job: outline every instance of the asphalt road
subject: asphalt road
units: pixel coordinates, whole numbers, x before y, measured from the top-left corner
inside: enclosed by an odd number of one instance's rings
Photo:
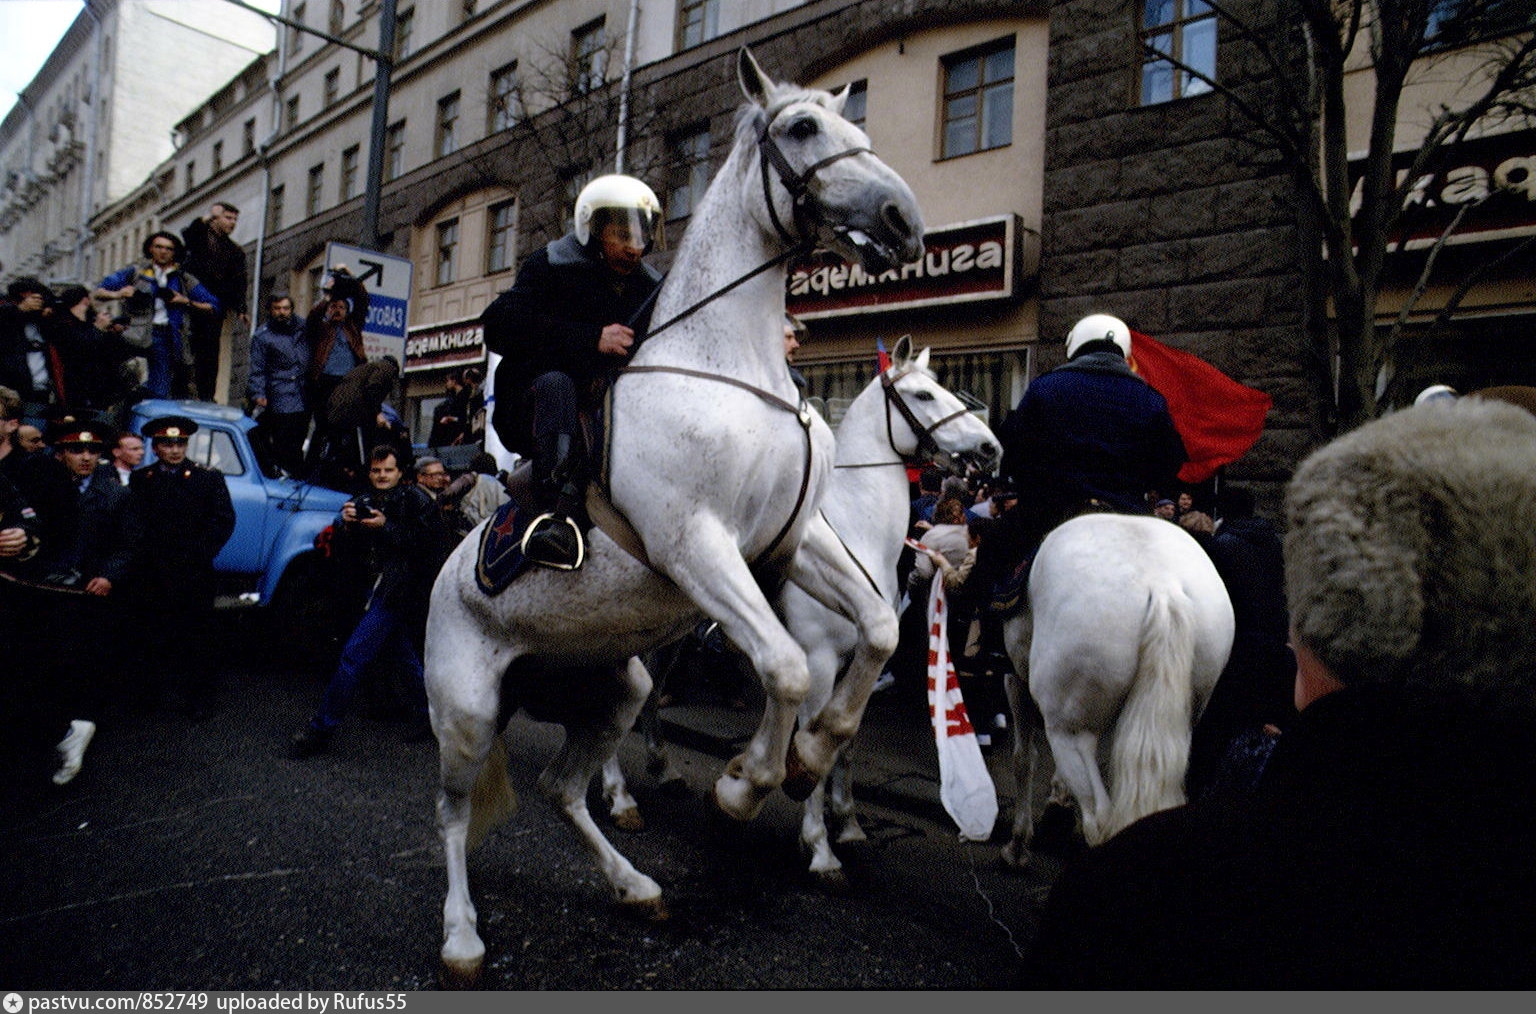
[[[224,686],[219,716],[198,724],[172,711],[107,711],[82,775],[62,790],[49,784],[51,756],[8,766],[0,819],[0,989],[435,989],[444,879],[434,815],[436,744],[401,742],[404,726],[359,708],[325,755],[300,762],[286,757],[286,742],[316,704],[324,678],[280,664],[258,629],[237,624],[221,630]],[[672,918],[663,924],[633,921],[618,912],[588,855],[533,786],[538,768],[559,744],[560,729],[515,718],[512,771],[523,806],[470,860],[471,885],[489,952],[484,988],[617,989],[970,989],[1027,987],[1024,961],[1054,867],[1019,876],[1000,869],[997,844],[961,845],[951,829],[918,814],[862,807],[869,843],[843,851],[853,887],[846,896],[829,896],[806,875],[797,842],[799,807],[779,794],[755,822],[737,825],[715,813],[706,790],[724,762],[680,747],[675,753],[693,791],[683,798],[660,793],[647,779],[633,738],[621,750],[649,828],[641,833],[611,832],[615,844],[662,885]]]

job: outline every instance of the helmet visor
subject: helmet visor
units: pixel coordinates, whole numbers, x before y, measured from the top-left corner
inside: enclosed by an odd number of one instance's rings
[[[642,253],[649,249],[653,239],[658,216],[638,208],[625,208],[605,207],[595,210],[593,234],[604,246],[613,245],[617,247]]]

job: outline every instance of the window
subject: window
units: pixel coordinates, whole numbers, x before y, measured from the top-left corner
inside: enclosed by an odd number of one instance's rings
[[[1144,0],[1142,7],[1142,41],[1141,104],[1150,105],[1210,91],[1210,85],[1175,65],[1175,61],[1214,79],[1216,71],[1217,17],[1205,0]]]
[[[210,468],[217,468],[224,476],[237,476],[245,474],[245,466],[241,459],[234,439],[230,433],[221,429],[203,429],[191,436],[188,442],[187,459]]]
[[[683,0],[679,16],[679,29],[678,48],[684,49],[696,46],[720,34],[719,24],[720,0]]]
[[[292,132],[296,127],[299,121],[300,103],[300,96],[295,95],[289,98],[286,103],[285,110],[285,129]]]
[[[340,200],[345,201],[355,197],[358,192],[357,188],[360,146],[354,145],[342,151],[340,170]]]
[[[255,150],[255,134],[256,122],[253,118],[245,121],[242,130],[242,157],[251,156]]]
[[[943,60],[944,82],[943,130],[940,158],[948,158],[1011,145],[1015,44],[1011,37],[977,49],[947,57]]]
[[[305,34],[299,27],[289,26],[288,45],[290,54],[295,55],[302,51]],[[293,6],[290,13],[290,20],[301,23],[305,21],[306,3],[298,3]]]
[[[396,31],[393,49],[393,59],[397,63],[407,58],[411,54],[412,34],[414,23],[414,8],[398,13],[396,24]]]
[[[341,0],[332,0],[329,10],[328,24],[330,35],[340,36],[344,28],[345,16],[345,3]]]
[[[513,262],[515,231],[515,202],[509,201],[504,203],[491,206],[488,213],[487,267],[487,274],[505,270],[511,267]]]
[[[457,150],[456,129],[460,103],[460,91],[455,91],[438,102],[435,155],[442,157],[450,154]]]
[[[214,142],[212,146],[211,151],[211,165],[210,172],[214,175],[218,174],[223,168],[223,140]]]
[[[339,80],[340,68],[336,67],[327,72],[324,77],[324,106],[328,108],[337,102],[339,95]]]
[[[404,162],[405,120],[400,120],[388,128],[386,136],[385,175],[386,179],[395,179],[404,172]]]
[[[518,114],[517,87],[517,65],[515,61],[510,64],[492,72],[490,82],[490,98],[488,132],[493,133],[508,129],[516,123]]]
[[[435,263],[435,283],[440,286],[450,284],[455,280],[454,265],[459,236],[459,223],[457,218],[437,224],[437,241]]]
[[[323,185],[324,163],[314,166],[309,170],[306,197],[306,212],[308,216],[315,216],[321,208]]]
[[[670,145],[670,159],[673,175],[666,205],[666,214],[669,220],[686,217],[693,212],[702,198],[711,176],[709,158],[710,135],[706,126],[674,137]]]
[[[189,192],[193,190],[195,185],[195,160],[189,161],[185,164],[184,191]]]
[[[271,188],[268,207],[268,232],[279,232],[283,226],[285,197],[285,188],[281,184]]]
[[[867,111],[867,79],[861,79],[849,85],[849,93],[844,106],[843,113],[844,118],[864,130]]]
[[[572,63],[571,86],[573,94],[581,95],[600,87],[604,84],[606,67],[605,30],[605,18],[599,18],[575,30],[572,34]]]

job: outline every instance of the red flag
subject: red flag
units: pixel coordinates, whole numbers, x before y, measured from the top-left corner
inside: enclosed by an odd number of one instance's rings
[[[1189,459],[1177,476],[1182,482],[1197,483],[1209,478],[1219,466],[1241,459],[1262,433],[1265,418],[1273,399],[1263,392],[1240,384],[1195,355],[1166,346],[1148,336],[1132,330],[1132,368],[1166,399],[1173,422],[1185,445]]]

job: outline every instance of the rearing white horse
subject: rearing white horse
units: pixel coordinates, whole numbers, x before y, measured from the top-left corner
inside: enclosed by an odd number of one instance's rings
[[[820,417],[802,406],[783,359],[784,263],[795,249],[829,245],[877,272],[922,256],[922,216],[907,185],[869,150],[866,135],[839,115],[846,96],[773,83],[743,49],[737,68],[747,98],[733,149],[696,211],[652,317],[658,323],[612,391],[610,495],[645,544],[649,567],[594,529],[585,566],[578,572],[531,571],[495,598],[482,595],[472,577],[478,538],[466,538],[446,563],[434,587],[427,629],[426,683],[440,754],[439,814],[448,876],[442,957],[450,981],[474,980],[485,956],[467,883],[466,855],[475,825],[507,811],[510,797],[499,730],[516,707],[566,726],[566,742],[540,781],[587,843],[620,902],[659,915],[662,889],[615,850],[586,811],[585,788],[634,721],[651,679],[633,656],[681,635],[706,614],[748,655],[766,687],[767,705],[757,734],[717,779],[714,798],[727,814],[749,820],[778,785],[804,799],[857,728],[879,669],[896,645],[894,610],[867,581],[817,509],[833,464],[833,435]],[[816,717],[794,733],[795,716],[810,686],[805,655],[777,618],[761,587],[787,580],[854,621],[861,638],[848,673]]]

